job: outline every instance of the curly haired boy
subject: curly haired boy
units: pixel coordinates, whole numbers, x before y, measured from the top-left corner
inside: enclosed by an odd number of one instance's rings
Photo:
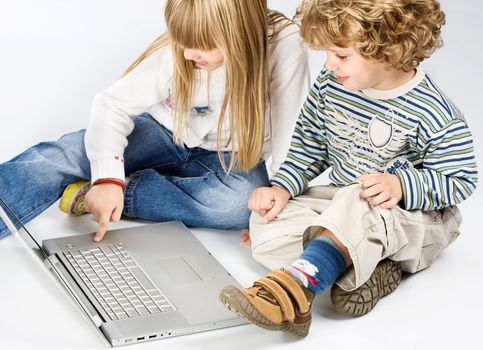
[[[336,310],[349,316],[361,316],[370,311],[382,297],[390,293],[399,285],[402,271],[413,273],[429,267],[437,257],[459,234],[461,216],[457,206],[474,192],[477,182],[477,171],[471,134],[463,115],[418,65],[442,45],[440,30],[446,18],[436,0],[310,0],[300,6],[302,38],[313,48],[325,50],[327,57],[324,69],[318,76],[300,113],[286,159],[271,181],[271,187],[261,187],[254,191],[248,204],[252,212],[250,227],[253,257],[273,271],[246,290],[230,286],[221,290],[220,299],[232,310],[260,327],[305,336],[310,330],[312,298],[332,286],[331,298]],[[308,187],[308,182],[329,168],[332,185]]]

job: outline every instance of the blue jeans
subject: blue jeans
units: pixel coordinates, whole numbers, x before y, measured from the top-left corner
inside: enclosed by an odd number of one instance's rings
[[[233,171],[227,175],[223,169],[216,152],[198,148],[187,148],[176,145],[170,132],[145,113],[135,118],[135,128],[128,138],[128,144],[124,154],[126,174],[131,177],[125,192],[124,212],[126,216],[158,221],[180,220],[189,226],[223,229],[243,229],[248,227],[250,212],[247,207],[248,198],[255,188],[269,184],[265,163],[261,162],[249,172]],[[66,186],[79,180],[90,178],[90,165],[85,152],[84,141],[85,130],[64,135],[57,141],[39,143],[6,163],[0,164],[0,196],[13,210],[23,223],[30,221],[59,199]],[[0,219],[0,239],[9,234],[6,226]],[[225,161],[229,165],[230,153],[223,153]]]

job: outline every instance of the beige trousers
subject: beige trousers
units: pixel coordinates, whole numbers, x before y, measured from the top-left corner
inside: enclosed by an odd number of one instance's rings
[[[290,200],[284,210],[271,222],[264,224],[261,216],[253,211],[250,220],[250,234],[252,242],[252,254],[256,260],[271,269],[286,266],[299,257],[303,250],[304,236],[306,241],[311,229],[321,227],[330,230],[349,251],[353,264],[336,282],[342,289],[353,290],[366,282],[379,262],[386,258],[401,262],[402,270],[413,273],[429,267],[443,249],[457,238],[461,221],[459,209],[455,206],[433,211],[405,210],[398,206],[391,209],[383,209],[379,207],[371,207],[366,200],[360,199],[361,188],[358,183],[340,188],[333,186],[317,186],[309,188],[304,194]]]

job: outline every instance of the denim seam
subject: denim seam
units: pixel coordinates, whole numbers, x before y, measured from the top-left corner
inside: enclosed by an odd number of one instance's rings
[[[179,177],[176,179],[172,179],[170,182],[173,184],[184,183],[188,183],[192,181],[196,181],[202,179],[206,179],[212,176],[215,176],[216,178],[216,174],[212,173],[206,173],[200,176],[184,177]],[[222,182],[225,187],[229,188],[227,185]]]
[[[134,191],[139,181],[138,181],[143,175],[145,171],[146,170],[141,170],[134,173],[129,181],[125,191],[124,193],[125,197],[125,204],[124,213],[128,216],[134,217],[133,209],[134,207],[133,201],[134,199]]]
[[[181,162],[169,162],[167,163],[161,163],[155,164],[148,166],[142,168],[144,169],[137,170],[132,173],[132,174],[149,169],[152,169],[159,172],[157,169],[160,168],[173,165],[177,165]],[[180,163],[183,164],[184,164],[184,162]]]
[[[202,167],[209,173],[211,173],[217,175],[215,170],[212,169],[202,162],[196,159],[194,159],[190,162],[195,163],[199,164]]]

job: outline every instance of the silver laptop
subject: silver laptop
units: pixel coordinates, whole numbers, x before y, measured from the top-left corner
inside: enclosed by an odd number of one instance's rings
[[[218,301],[219,291],[228,284],[239,285],[232,277],[181,222],[159,223],[109,231],[101,243],[93,242],[93,234],[89,234],[44,240],[40,246],[36,240],[23,226],[18,231],[4,211],[0,201],[0,215],[14,236],[20,239],[23,246],[55,276],[89,321],[93,328],[105,341],[106,345],[117,346],[142,342],[244,324],[244,320],[237,317]],[[16,218],[10,207],[4,206],[12,218]]]

